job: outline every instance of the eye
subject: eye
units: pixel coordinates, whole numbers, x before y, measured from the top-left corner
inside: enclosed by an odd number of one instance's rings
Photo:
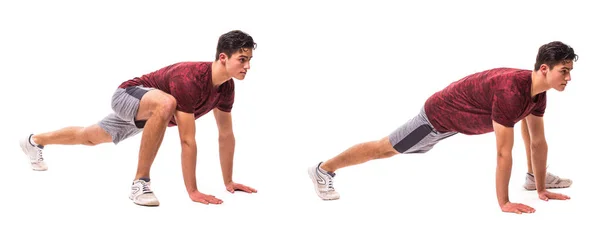
[[[247,60],[245,58],[241,58],[240,61],[242,63],[243,63]]]

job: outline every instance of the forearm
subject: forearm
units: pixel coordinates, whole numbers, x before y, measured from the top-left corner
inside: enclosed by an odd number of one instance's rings
[[[547,144],[545,142],[541,143],[536,143],[531,145],[532,167],[536,184],[536,188],[538,192],[545,191],[545,186],[546,168],[548,148]]]
[[[512,166],[512,155],[499,155],[497,158],[496,182],[496,190],[498,202],[501,207],[508,202],[509,202],[508,187],[510,179]]]
[[[197,191],[196,172],[197,151],[197,147],[195,142],[189,142],[187,143],[182,143],[182,169],[183,177],[186,189],[189,192]]]
[[[232,182],[233,160],[234,156],[235,144],[235,138],[232,133],[225,135],[219,135],[219,147],[220,161],[224,184],[226,185]]]

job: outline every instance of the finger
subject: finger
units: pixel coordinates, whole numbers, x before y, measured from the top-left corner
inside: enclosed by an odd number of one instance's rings
[[[518,214],[522,214],[522,212],[518,209],[513,209],[512,212]]]
[[[555,193],[551,193],[549,195],[548,193],[548,197],[551,199],[564,200],[566,200],[568,196],[561,194]]]
[[[214,197],[208,200],[213,204],[221,204],[222,202],[223,201],[217,198]]]
[[[253,188],[245,185],[240,185],[243,191],[250,193],[255,193],[257,192],[256,189]]]
[[[561,200],[565,200],[569,199],[569,196],[561,194],[560,195],[559,199]]]
[[[238,188],[247,193],[252,193],[252,192],[251,188],[250,188],[246,186],[243,185]]]
[[[523,212],[527,213],[531,213],[535,212],[535,208],[534,210],[533,208],[526,205],[521,205],[517,208]]]
[[[210,203],[204,199],[194,199],[194,201],[204,204],[208,205]]]
[[[547,198],[549,197],[544,194],[543,194],[539,196],[540,199],[546,201],[548,201],[549,198]]]

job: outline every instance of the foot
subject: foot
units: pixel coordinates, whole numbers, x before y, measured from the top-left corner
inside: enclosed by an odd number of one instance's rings
[[[143,206],[159,206],[159,202],[157,198],[154,194],[150,187],[150,178],[141,178],[134,181],[131,188],[131,193],[129,197],[134,203]]]
[[[546,175],[545,186],[547,189],[558,188],[567,188],[571,186],[572,182],[572,180],[563,178],[561,178],[551,173],[547,172]],[[529,173],[527,173],[524,188],[528,190],[536,190],[535,179],[533,175]]]
[[[47,165],[44,160],[43,158],[42,151],[44,147],[40,145],[34,144],[34,142],[30,140],[33,135],[34,134],[31,134],[26,137],[22,138],[20,141],[20,145],[21,147],[23,152],[28,156],[31,166],[32,169],[36,171],[44,171],[48,169]]]
[[[320,168],[321,162],[316,165],[309,168],[308,171],[309,176],[313,183],[315,191],[320,198],[324,200],[334,200],[339,199],[340,195],[336,192],[333,186],[333,178],[335,175],[335,173],[331,173],[323,170]]]

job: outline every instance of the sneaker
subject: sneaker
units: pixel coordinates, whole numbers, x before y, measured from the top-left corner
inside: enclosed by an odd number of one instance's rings
[[[563,178],[561,178],[551,173],[547,172],[546,175],[546,181],[545,179],[546,185],[544,186],[548,189],[557,188],[567,188],[571,186],[572,182],[572,180]],[[527,172],[524,188],[528,190],[536,190],[535,179],[533,175],[528,173]]]
[[[42,151],[44,147],[40,145],[34,145],[31,140],[32,135],[34,134],[30,134],[30,135],[20,140],[20,145],[22,149],[23,152],[28,156],[31,166],[32,169],[36,171],[44,171],[48,169],[48,167],[43,158]]]
[[[159,202],[157,198],[154,194],[150,187],[150,178],[141,178],[134,181],[131,188],[131,193],[129,197],[134,203],[143,206],[159,206]]]
[[[333,186],[333,179],[336,173],[332,173],[322,170],[320,166],[323,162],[319,162],[316,166],[313,166],[308,169],[308,173],[314,185],[315,191],[320,198],[324,200],[334,200],[339,199],[340,195],[336,192]]]

